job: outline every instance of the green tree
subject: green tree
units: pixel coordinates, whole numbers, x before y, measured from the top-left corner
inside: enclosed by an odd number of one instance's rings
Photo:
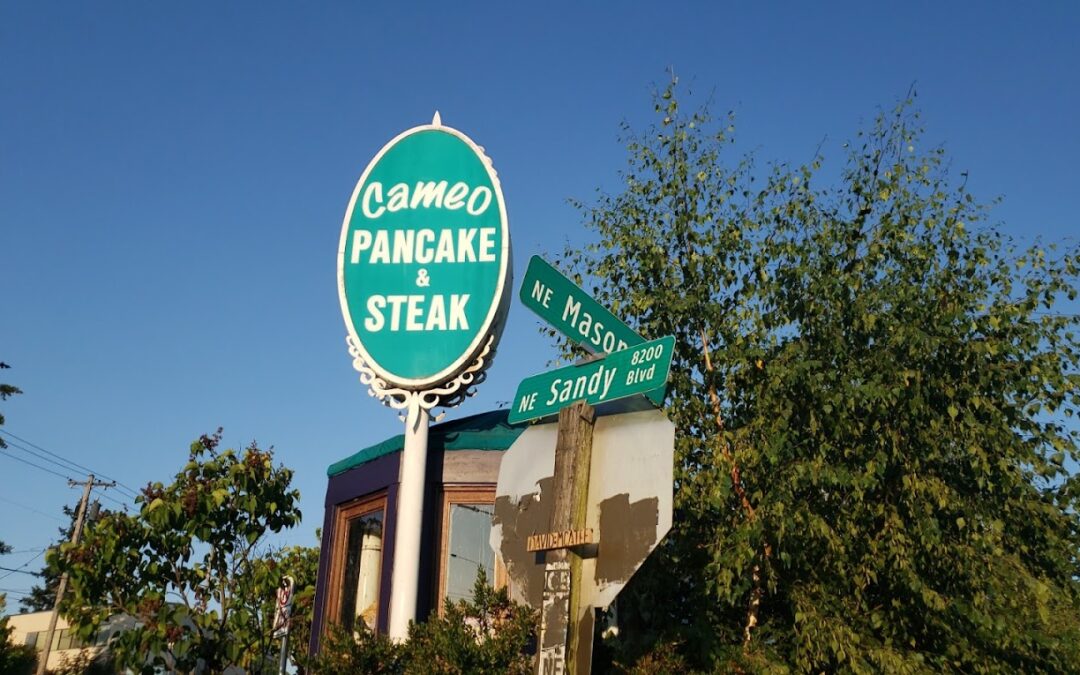
[[[1079,480],[1065,466],[1078,460],[1078,433],[1066,423],[1080,405],[1078,318],[1057,313],[1060,301],[1075,299],[1080,256],[1035,247],[1018,251],[950,169],[942,149],[923,149],[917,112],[907,100],[847,146],[847,159],[836,179],[823,177],[821,155],[806,165],[757,171],[752,156],[727,161],[733,127],[680,109],[675,81],[655,97],[657,123],[639,136],[628,131],[630,156],[623,189],[581,207],[595,239],[586,249],[567,249],[560,264],[648,339],[675,334],[676,348],[667,412],[677,426],[676,509],[672,533],[620,597],[619,659],[628,663],[658,640],[676,642],[692,665],[713,669],[884,672],[1063,672],[1080,670]]]
[[[21,675],[31,673],[36,665],[36,653],[33,647],[25,645],[16,645],[9,640],[13,630],[8,623],[8,618],[4,613],[6,605],[6,594],[0,594],[0,673],[7,675]]]
[[[262,561],[256,551],[264,535],[297,525],[301,516],[297,506],[299,493],[290,487],[293,471],[273,464],[272,452],[259,449],[254,443],[241,452],[219,451],[220,431],[192,443],[188,462],[170,485],[148,484],[138,499],[139,510],[136,514],[109,513],[88,527],[79,545],[64,544],[50,561],[71,577],[71,591],[64,599],[63,612],[83,639],[95,634],[104,620],[119,612],[136,618],[137,626],[116,636],[112,649],[118,666],[148,673],[162,667],[191,672],[198,666],[213,674],[233,665],[254,673],[273,669],[275,662],[266,602],[277,589],[281,572]]]
[[[55,603],[56,590],[61,576],[55,565],[49,564],[47,560],[39,573],[41,580],[40,584],[36,584],[30,589],[29,594],[20,599],[20,605],[27,611],[51,611]],[[70,541],[74,530],[76,510],[67,505],[63,505],[63,513],[70,521],[68,525],[58,528],[59,537],[54,546],[58,547],[65,543]]]
[[[6,400],[10,397],[22,393],[21,389],[13,385],[4,383],[0,383],[0,401]],[[11,369],[10,365],[4,362],[0,361],[0,370]],[[6,448],[7,445],[2,435],[0,438],[0,448]],[[0,427],[5,423],[5,419],[2,413],[0,413]]]
[[[294,579],[293,603],[290,615],[289,646],[289,658],[294,663],[301,664],[307,658],[314,607],[314,598],[319,562],[319,547],[290,546],[275,550],[257,559],[255,565],[259,574],[270,582],[288,575]],[[272,624],[276,609],[276,596],[271,592],[261,597],[260,616],[265,617],[269,628]]]

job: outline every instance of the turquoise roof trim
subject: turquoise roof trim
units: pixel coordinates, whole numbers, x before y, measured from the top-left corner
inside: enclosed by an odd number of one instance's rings
[[[429,428],[428,447],[447,451],[466,450],[506,450],[528,426],[527,424],[513,425],[507,423],[508,410],[503,409],[479,414],[435,425]],[[363,449],[352,455],[330,465],[327,470],[328,476],[332,477],[383,456],[403,449],[404,435],[400,434]]]

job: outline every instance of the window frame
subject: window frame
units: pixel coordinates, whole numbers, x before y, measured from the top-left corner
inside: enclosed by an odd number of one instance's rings
[[[443,616],[445,599],[447,588],[447,577],[449,558],[450,513],[452,504],[481,504],[494,506],[496,494],[496,486],[488,483],[442,485],[439,493],[440,515],[440,524],[438,530],[438,541],[437,545],[438,557],[435,605],[439,616]],[[494,571],[493,588],[500,589],[508,586],[508,575],[496,551],[494,558]]]
[[[385,561],[387,544],[385,537],[388,519],[387,506],[387,490],[383,489],[335,507],[330,565],[328,571],[328,590],[326,606],[323,615],[323,634],[330,624],[341,624],[340,615],[344,599],[342,595],[345,585],[345,571],[349,525],[351,521],[378,511],[382,511],[384,540],[380,551],[379,566],[379,593],[376,604],[375,625],[377,630],[382,612],[382,582],[385,572]]]

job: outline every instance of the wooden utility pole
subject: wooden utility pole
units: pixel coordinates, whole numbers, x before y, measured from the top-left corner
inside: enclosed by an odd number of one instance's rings
[[[58,584],[53,608],[46,636],[44,649],[39,656],[37,675],[45,675],[47,664],[51,650],[60,607],[66,588],[68,580],[68,576],[65,572],[61,577]],[[84,488],[77,512],[71,542],[75,545],[79,542],[87,509],[87,504],[92,487],[112,487],[116,485],[115,481],[111,482],[96,481],[94,475],[90,474],[85,482],[80,482],[68,479],[69,488],[82,485]]]
[[[545,569],[537,672],[541,675],[588,675],[591,658],[591,633],[586,644],[580,643],[577,624],[581,606],[582,584],[581,574],[582,562],[580,555],[570,550],[570,546],[592,542],[592,532],[586,529],[589,482],[595,414],[594,408],[582,400],[560,410],[555,455],[554,500],[550,533],[558,542],[545,553]]]

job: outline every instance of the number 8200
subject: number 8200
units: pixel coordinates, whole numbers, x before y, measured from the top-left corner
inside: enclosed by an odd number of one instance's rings
[[[663,355],[664,348],[664,344],[656,344],[646,348],[636,351],[632,356],[631,361],[631,365],[636,365],[642,363],[653,361]]]

